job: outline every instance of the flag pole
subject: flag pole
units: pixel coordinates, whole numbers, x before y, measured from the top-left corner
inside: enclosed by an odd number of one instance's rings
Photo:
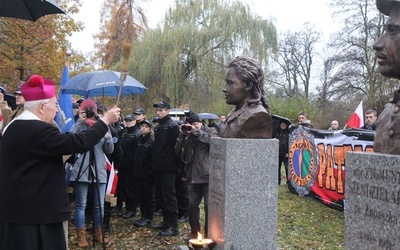
[[[125,43],[123,44],[122,53],[123,61],[122,66],[122,70],[120,78],[120,86],[116,103],[116,106],[118,106],[120,98],[122,91],[123,86],[127,76],[128,70],[128,66],[129,58],[131,50],[131,44],[127,43]]]
[[[66,42],[66,65],[69,72],[70,68],[70,56],[72,55],[71,46],[71,42]]]
[[[70,94],[62,94],[60,89],[60,91],[58,94],[58,102],[56,106],[58,113],[55,119],[57,124],[62,132],[68,131],[72,126],[69,121],[75,120],[73,118],[72,102],[72,98]],[[71,42],[66,41],[65,59],[65,63],[63,67],[60,85],[61,87],[65,85],[69,80],[70,57],[72,54],[71,46]]]

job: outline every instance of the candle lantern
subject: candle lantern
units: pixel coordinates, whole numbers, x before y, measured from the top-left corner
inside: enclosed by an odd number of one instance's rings
[[[197,239],[190,239],[189,241],[190,245],[188,246],[195,250],[211,249],[213,245],[214,245],[212,240],[211,239],[203,238],[202,233],[201,235],[198,231],[197,235]]]

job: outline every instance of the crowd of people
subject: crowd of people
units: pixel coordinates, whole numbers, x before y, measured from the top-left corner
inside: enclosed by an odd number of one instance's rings
[[[179,234],[178,222],[189,221],[191,232],[184,240],[189,240],[201,231],[199,206],[203,198],[207,212],[208,188],[208,158],[210,138],[219,136],[217,129],[206,125],[196,114],[192,113],[181,123],[177,123],[169,117],[170,104],[164,100],[154,104],[156,116],[152,121],[147,120],[144,108],[138,108],[133,112],[124,116],[123,121],[113,118],[112,122],[109,113],[120,116],[119,108],[113,108],[105,113],[93,99],[80,99],[72,104],[76,121],[68,134],[57,134],[58,143],[53,139],[49,141],[49,145],[44,148],[35,143],[34,148],[44,152],[33,157],[43,160],[42,164],[54,164],[54,181],[46,185],[49,193],[47,198],[52,199],[56,191],[63,193],[60,186],[67,182],[55,183],[60,180],[60,169],[55,170],[57,164],[71,165],[68,181],[73,188],[73,199],[65,200],[57,206],[65,205],[64,209],[49,206],[44,212],[50,211],[48,219],[43,213],[32,222],[40,223],[54,222],[58,227],[30,228],[30,215],[41,211],[30,211],[29,205],[22,209],[17,203],[11,202],[7,206],[3,205],[0,209],[11,218],[0,220],[23,224],[18,229],[8,225],[4,229],[10,239],[0,244],[8,249],[27,249],[23,243],[13,242],[17,237],[14,230],[24,230],[28,233],[46,234],[53,230],[52,236],[64,230],[63,237],[67,227],[69,209],[68,202],[75,201],[73,221],[76,231],[76,244],[81,248],[89,248],[86,230],[92,226],[95,241],[104,244],[109,242],[104,233],[110,230],[110,222],[111,210],[119,211],[118,216],[126,219],[133,218],[140,209],[140,219],[133,221],[133,225],[140,227],[146,226],[160,230],[159,236],[174,236]],[[18,108],[13,111],[3,102],[4,116],[8,110],[10,121],[4,122],[2,144],[7,146],[7,155],[18,144],[16,140],[9,146],[11,134],[22,126],[26,126],[30,119],[46,122],[37,126],[37,135],[43,136],[48,133],[41,141],[56,133],[59,129],[53,120],[57,106],[53,83],[38,76],[33,76],[23,85],[19,85],[15,92]],[[105,201],[106,187],[108,179],[106,165],[106,157],[113,163],[118,172],[117,205],[112,207]],[[153,217],[158,209],[164,220],[159,224],[153,224]],[[49,245],[53,249],[62,249],[58,235]],[[16,217],[8,208],[26,212],[26,219]],[[22,204],[32,201],[32,197],[27,197],[30,192],[23,196],[25,200]],[[52,215],[58,209],[64,210],[65,215]],[[37,162],[32,158],[29,164],[25,162],[26,168]],[[25,92],[21,94],[21,86],[27,86]],[[64,162],[55,156],[69,158]],[[25,135],[21,135],[21,139],[32,140]],[[6,167],[9,159],[2,157]],[[37,91],[36,80],[42,88]],[[207,224],[202,228],[207,235]],[[25,160],[31,155],[27,154],[21,158]],[[18,186],[17,190],[22,188],[26,191],[24,186]],[[183,182],[176,182],[178,176]],[[46,174],[37,170],[37,174]],[[55,148],[49,149],[50,145]]]
[[[174,236],[179,234],[178,223],[188,220],[191,227],[191,233],[183,239],[188,240],[196,236],[197,232],[201,232],[199,205],[203,198],[206,205],[208,198],[208,158],[210,137],[219,137],[217,129],[211,126],[207,126],[198,116],[191,111],[183,121],[177,123],[169,117],[170,104],[164,100],[154,104],[156,116],[152,121],[147,120],[146,111],[142,108],[138,108],[133,112],[124,116],[123,122],[119,121],[109,126],[109,131],[92,150],[82,154],[75,155],[73,162],[75,166],[69,178],[74,188],[75,204],[74,224],[76,229],[78,247],[88,248],[84,224],[89,224],[91,213],[95,214],[93,224],[95,240],[107,244],[109,240],[101,232],[102,227],[105,232],[110,230],[109,219],[110,209],[114,210],[118,216],[124,219],[136,218],[136,213],[140,210],[140,217],[132,223],[137,227],[149,227],[160,230],[159,236]],[[113,162],[118,172],[117,201],[116,207],[104,206],[104,199],[106,180],[106,169],[97,167],[106,165],[104,155],[110,155],[113,151],[118,157]],[[79,118],[70,131],[75,133],[88,128],[101,117],[96,103],[92,99],[80,100],[74,106],[78,107],[77,113]],[[157,214],[162,215],[162,221],[158,224],[153,224],[153,217]],[[92,203],[93,209],[88,208],[88,203]],[[208,207],[204,206],[206,217]],[[206,235],[207,224],[203,228]],[[111,130],[117,130],[113,136]],[[202,191],[197,191],[200,184]],[[103,226],[100,219],[103,218]],[[98,168],[93,167],[89,162]]]
[[[91,206],[94,220],[95,240],[104,244],[108,242],[104,234],[107,224],[106,216],[109,205],[105,204],[104,197],[107,175],[105,168],[106,157],[112,161],[120,172],[120,180],[117,193],[118,198],[117,207],[126,207],[121,217],[129,219],[140,206],[141,218],[133,223],[137,226],[149,226],[160,230],[160,236],[178,236],[179,210],[186,211],[192,232],[184,239],[190,239],[201,230],[199,222],[199,203],[203,199],[207,217],[208,178],[208,160],[210,138],[216,136],[227,138],[280,138],[279,163],[287,164],[287,148],[284,143],[292,126],[281,123],[279,131],[272,134],[272,121],[263,90],[264,75],[261,65],[250,57],[238,56],[228,64],[223,91],[227,104],[234,106],[221,125],[221,130],[204,125],[196,114],[191,114],[180,126],[169,117],[170,104],[164,100],[154,104],[157,117],[150,122],[145,116],[145,110],[139,108],[124,117],[124,125],[120,122],[121,110],[115,106],[106,111],[90,99],[82,100],[74,105],[76,113],[76,124],[72,129],[72,133],[62,133],[53,121],[58,109],[55,83],[35,74],[15,90],[18,109],[13,111],[4,100],[5,89],[0,87],[0,130],[1,134],[0,145],[0,249],[67,249],[67,225],[71,211],[70,201],[66,186],[64,160],[69,155],[68,162],[74,165],[69,181],[74,185],[75,206],[74,223],[76,230],[78,247],[88,248],[84,227]],[[400,24],[400,5],[398,1],[377,0],[377,8],[387,16],[386,30],[373,46],[377,54],[381,74],[388,77],[400,79],[400,50],[399,46],[400,34],[397,29]],[[395,136],[399,133],[399,119],[400,94],[398,90],[378,118],[376,112],[366,112],[365,129],[377,129],[374,144],[374,151],[399,155],[400,149]],[[188,199],[187,208],[179,208],[178,197],[176,183],[178,171],[182,171],[178,177],[187,183]],[[304,112],[299,112],[297,126],[312,127]],[[152,218],[159,207],[163,217],[161,224],[152,224]],[[332,131],[340,125],[336,121],[332,121]],[[207,226],[202,228],[207,235]]]
[[[86,236],[88,228],[94,230],[94,241],[105,244],[109,242],[104,233],[110,231],[111,210],[117,211],[119,216],[125,219],[134,218],[140,209],[140,218],[132,223],[138,227],[149,227],[160,230],[159,236],[174,236],[179,234],[178,223],[189,221],[190,233],[184,240],[195,238],[202,228],[200,224],[200,202],[204,200],[205,223],[203,227],[204,235],[207,235],[208,209],[208,191],[209,145],[211,137],[218,137],[226,125],[227,119],[232,119],[232,112],[226,117],[222,115],[218,124],[211,120],[207,124],[195,113],[189,112],[182,121],[174,122],[169,115],[170,104],[164,100],[153,105],[156,115],[151,121],[147,120],[146,111],[142,108],[138,108],[133,112],[114,122],[107,122],[107,130],[99,140],[86,151],[72,154],[74,150],[67,149],[72,155],[66,162],[73,165],[68,178],[74,189],[73,198],[75,205],[73,220],[76,231],[76,243],[81,248],[89,248]],[[43,94],[29,94],[36,86],[25,88],[27,93],[23,95],[20,88],[24,85],[20,84],[14,92],[17,108],[13,111],[3,99],[0,106],[3,116],[3,132],[11,121],[29,119],[22,115],[25,109],[34,114],[47,105],[55,106],[59,104],[50,100],[55,99],[52,90],[41,90]],[[107,114],[102,106],[91,99],[80,98],[73,104],[75,123],[70,132],[75,134],[75,138],[92,127]],[[273,131],[272,138],[279,139],[279,161],[278,184],[281,185],[281,164],[285,169],[285,176],[288,177],[288,158],[289,136],[292,130],[298,126],[313,128],[305,112],[299,112],[297,126],[281,120],[278,130]],[[117,204],[114,208],[104,199],[108,176],[105,157],[114,164],[118,172]],[[376,129],[377,112],[369,109],[365,114],[365,122],[364,129]],[[34,75],[24,86],[39,80],[43,86],[52,86],[50,82]],[[38,230],[40,234],[47,233],[50,228],[31,229],[24,226],[22,230]],[[158,214],[162,215],[162,223],[153,224],[153,217]],[[339,123],[334,119],[329,130],[339,130]],[[56,129],[56,125],[47,115],[45,120]],[[67,217],[62,217],[64,234],[66,230]],[[5,90],[0,87],[0,97],[4,96]],[[13,228],[6,228],[6,232],[12,232]],[[225,133],[237,127],[230,127]],[[233,132],[244,134],[243,130]],[[41,101],[45,106],[39,106]],[[7,141],[7,135],[2,141]],[[28,98],[27,104],[24,97]],[[231,104],[236,104],[235,99]]]
[[[75,206],[73,218],[76,234],[75,243],[81,248],[89,248],[86,232],[91,222],[95,241],[106,245],[110,240],[104,235],[110,228],[111,205],[105,199],[106,187],[108,179],[107,162],[112,162],[118,171],[117,204],[113,209],[120,210],[119,215],[125,219],[133,218],[139,207],[141,215],[133,224],[138,227],[146,226],[160,230],[159,236],[175,236],[179,234],[178,223],[189,220],[190,232],[184,239],[189,240],[202,230],[207,237],[207,225],[200,225],[200,203],[204,199],[205,220],[207,224],[208,204],[209,156],[210,138],[222,135],[226,138],[271,138],[271,127],[267,126],[271,120],[262,87],[264,77],[261,65],[251,57],[239,56],[232,60],[227,69],[226,84],[223,90],[227,104],[235,105],[227,117],[223,116],[218,124],[211,120],[208,127],[197,114],[190,112],[184,121],[177,123],[169,117],[170,105],[167,101],[161,101],[153,105],[156,116],[152,121],[146,120],[146,111],[140,107],[120,120],[121,111],[117,106],[107,110],[94,100],[81,98],[73,104],[75,124],[68,133],[61,133],[54,120],[59,108],[54,83],[38,75],[32,76],[15,90],[18,108],[13,111],[2,98],[0,107],[4,118],[1,129],[0,152],[0,185],[2,189],[0,199],[0,249],[67,249],[68,223],[71,211],[71,197],[67,192],[67,184],[73,187],[73,199]],[[158,224],[153,224],[153,217],[160,210],[163,220]],[[5,91],[2,87],[0,97],[4,97]]]

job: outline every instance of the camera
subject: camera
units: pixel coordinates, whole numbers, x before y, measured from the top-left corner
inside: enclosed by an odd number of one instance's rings
[[[89,107],[85,108],[83,113],[87,114],[86,115],[86,118],[96,118],[96,114],[93,108],[92,107]]]
[[[191,131],[192,127],[193,126],[183,124],[182,126],[181,124],[181,130],[183,133],[187,133],[187,132]]]

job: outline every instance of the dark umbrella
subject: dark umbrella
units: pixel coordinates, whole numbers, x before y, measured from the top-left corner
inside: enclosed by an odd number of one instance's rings
[[[80,74],[74,77],[68,81],[65,85],[61,87],[62,94],[75,94],[83,96],[86,98],[88,97],[103,96],[113,96],[117,97],[119,92],[120,84],[120,77],[121,73],[114,71],[105,70],[103,71],[93,71]],[[121,95],[143,94],[147,88],[142,84],[134,78],[128,75],[123,85]]]
[[[279,129],[280,125],[280,124],[282,121],[286,123],[288,126],[292,124],[292,123],[288,118],[277,115],[272,115],[273,125],[272,130],[273,128],[273,132],[275,132]]]
[[[9,17],[23,19],[33,21],[35,21],[41,17],[46,15],[53,14],[66,14],[58,5],[55,0],[1,0],[0,5],[0,17]]]
[[[278,124],[279,125],[282,121],[286,123],[288,126],[292,124],[292,123],[288,118],[277,115],[272,115],[273,122]]]
[[[7,101],[9,108],[10,106],[12,110],[15,110],[17,106],[16,103],[16,101],[15,96],[14,96],[10,94],[6,93],[4,96],[4,100]]]
[[[219,116],[215,114],[211,113],[199,113],[198,116],[199,116],[201,120],[212,119],[219,119]]]

